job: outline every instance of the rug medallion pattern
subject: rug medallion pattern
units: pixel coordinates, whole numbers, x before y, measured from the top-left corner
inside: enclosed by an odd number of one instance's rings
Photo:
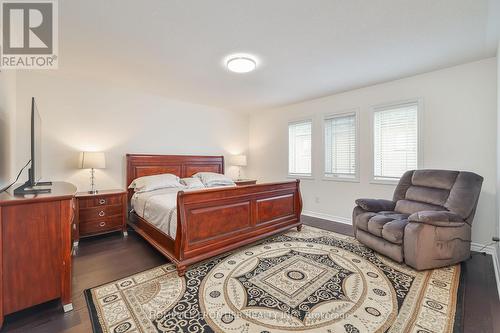
[[[103,332],[233,332],[237,333],[296,332],[413,332],[424,333],[452,331],[460,272],[459,266],[420,272],[392,261],[372,251],[350,237],[311,227],[304,227],[301,232],[291,231],[229,254],[206,261],[189,269],[184,277],[178,277],[174,266],[169,264],[86,291],[95,331]]]

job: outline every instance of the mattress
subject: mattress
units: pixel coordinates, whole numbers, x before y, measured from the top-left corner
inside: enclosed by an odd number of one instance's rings
[[[177,225],[177,193],[184,189],[180,188],[166,188],[162,189],[140,193],[135,193],[131,199],[131,205],[136,214],[155,226],[175,240]]]
[[[135,193],[131,199],[131,205],[136,214],[162,231],[173,239],[176,239],[177,223],[177,194],[180,190],[186,192],[204,190],[204,189],[169,188],[161,189],[140,193]],[[234,187],[232,186],[224,186],[227,187]],[[215,188],[214,186],[209,189]]]

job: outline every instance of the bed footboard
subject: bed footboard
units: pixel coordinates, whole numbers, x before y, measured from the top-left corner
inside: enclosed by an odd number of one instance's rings
[[[302,203],[298,180],[288,182],[265,184],[191,192],[179,192],[177,203],[178,222],[175,254],[179,261],[178,266],[180,276],[184,273],[186,266],[199,261],[259,240],[294,227],[301,228],[300,216],[302,208]]]

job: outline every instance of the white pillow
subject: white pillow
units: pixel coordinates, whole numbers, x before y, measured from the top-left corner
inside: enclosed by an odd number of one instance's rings
[[[134,189],[135,192],[145,192],[165,188],[173,188],[177,187],[182,188],[183,186],[179,181],[179,177],[173,174],[167,174],[161,174],[141,177],[133,180],[129,187],[130,189]]]
[[[195,174],[194,173],[193,177],[199,178],[203,184],[207,187],[222,186],[235,185],[234,181],[230,178],[222,174],[215,173],[211,172],[200,172]]]
[[[188,189],[205,188],[205,186],[201,181],[199,178],[191,177],[187,178],[183,178],[180,180],[181,184],[185,185]]]

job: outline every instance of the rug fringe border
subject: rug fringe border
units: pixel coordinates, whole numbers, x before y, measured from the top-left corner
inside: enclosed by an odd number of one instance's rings
[[[91,289],[93,289],[94,288],[89,288],[84,290],[84,294],[86,301],[89,315],[93,332],[96,333],[103,333],[102,327],[99,322],[98,315],[97,317],[97,312],[92,295]]]

